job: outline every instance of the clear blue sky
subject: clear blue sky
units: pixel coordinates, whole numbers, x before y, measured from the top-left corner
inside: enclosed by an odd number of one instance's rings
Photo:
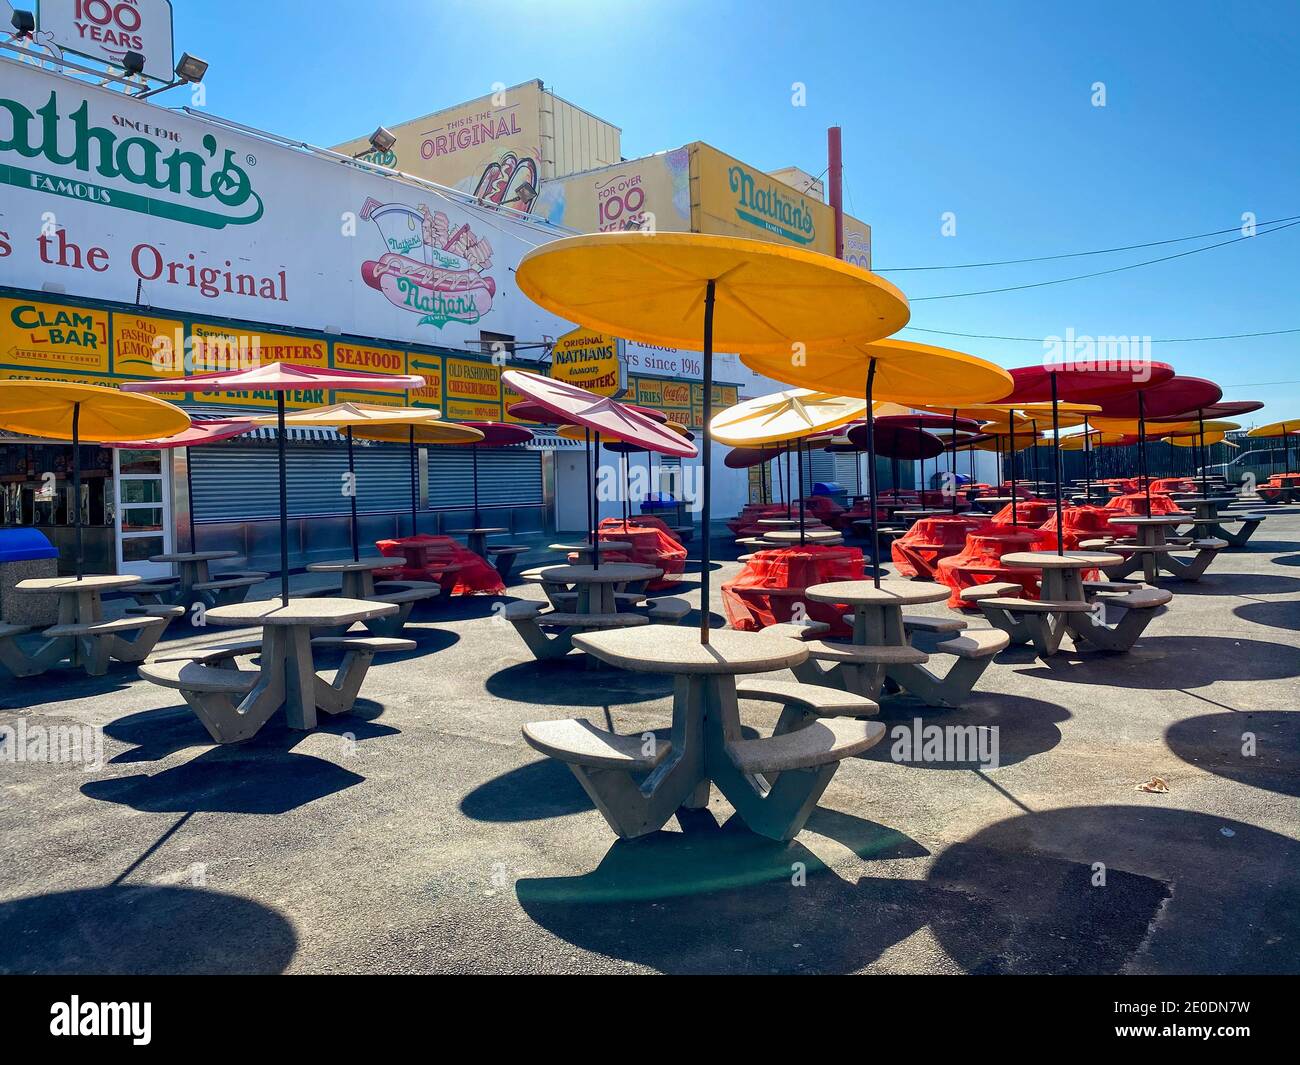
[[[1133,244],[1233,227],[1248,210],[1261,221],[1300,214],[1300,5],[1293,0],[1256,0],[1240,5],[1182,0],[1064,3],[1020,2],[797,3],[654,0],[396,0],[277,2],[175,0],[177,46],[209,59],[208,107],[216,113],[320,144],[329,144],[484,94],[493,85],[539,77],[559,94],[623,128],[623,154],[631,157],[700,139],[765,169],[794,164],[817,174],[825,168],[825,127],[844,127],[847,209],[874,226],[876,268],[989,261]],[[1300,327],[1300,231],[1300,227],[1163,264],[1053,287],[913,304],[913,325],[970,333],[1038,337],[1063,333],[1195,337]],[[1154,356],[1224,384],[1227,398],[1267,400],[1270,418],[1300,414],[1300,333],[1244,340],[1155,346]],[[1226,240],[1227,236],[1142,251],[993,269],[886,274],[913,297],[999,287],[1090,272]],[[1041,345],[908,334],[913,339],[948,344],[1011,366],[1040,361]],[[793,82],[807,85],[807,107],[790,106]],[[941,214],[955,212],[957,236],[941,236]],[[1105,82],[1107,107],[1091,106],[1092,84]]]

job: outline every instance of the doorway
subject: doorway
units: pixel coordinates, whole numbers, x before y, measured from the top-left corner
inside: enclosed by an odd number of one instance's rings
[[[585,462],[588,454],[585,449],[569,449],[555,451],[555,527],[557,532],[585,532],[588,527]]]
[[[161,576],[171,573],[170,564],[149,562],[150,557],[167,553],[172,550],[171,514],[170,453],[159,450],[114,449],[113,471],[116,502],[114,517],[117,573],[147,577]]]

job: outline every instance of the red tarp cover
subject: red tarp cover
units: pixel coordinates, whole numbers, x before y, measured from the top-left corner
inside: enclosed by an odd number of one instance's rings
[[[974,608],[976,604],[966,602],[960,595],[964,589],[988,583],[1005,582],[1020,584],[1022,591],[1019,598],[1039,599],[1038,580],[1040,571],[1028,569],[1014,569],[1001,565],[1002,554],[1023,551],[1055,549],[1055,534],[1013,525],[989,523],[968,535],[963,549],[958,553],[942,560],[937,563],[934,580],[953,590],[947,604],[950,608]]]
[[[600,541],[627,542],[633,544],[632,551],[614,550],[600,552],[602,562],[630,562],[652,566],[663,570],[663,576],[646,583],[646,591],[659,591],[675,586],[685,568],[687,550],[664,526],[660,519],[644,516],[625,524],[622,519],[610,518],[602,520],[599,527]]]
[[[1055,511],[1054,502],[1038,499],[1026,499],[1015,504],[1015,524],[1034,527],[1040,526],[1050,516],[1054,517]],[[1004,524],[1012,524],[1013,505],[1008,503],[992,517],[992,521]]]
[[[896,568],[902,576],[933,579],[936,565],[940,559],[957,554],[965,545],[968,531],[989,523],[986,519],[949,516],[920,519],[911,526],[904,535],[891,544],[891,555]]]
[[[1167,495],[1152,493],[1151,498],[1150,515],[1147,511],[1147,498],[1144,492],[1134,492],[1110,498],[1105,507],[1111,516],[1128,515],[1137,517],[1156,516],[1181,512],[1183,508]],[[1136,526],[1128,525],[1111,525],[1111,535],[1118,537],[1136,537]]]
[[[436,581],[442,585],[444,595],[483,594],[497,595],[505,593],[505,586],[496,569],[479,556],[451,537],[422,534],[418,536],[378,541],[375,545],[383,556],[405,558],[406,562],[389,569],[375,571],[376,579],[423,581]],[[438,565],[439,560],[448,560],[459,565],[459,569],[443,574]]]
[[[828,623],[831,635],[852,636],[852,627],[842,619],[849,609],[846,605],[816,603],[805,599],[802,594],[810,586],[828,581],[864,580],[863,556],[860,549],[840,546],[806,545],[802,547],[765,549],[755,552],[734,580],[722,584],[723,605],[731,627],[743,631],[756,631],[773,624],[792,620],[795,603],[802,603],[805,617]]]
[[[1078,550],[1081,541],[1116,535],[1114,527],[1109,524],[1109,518],[1114,516],[1114,512],[1103,507],[1089,506],[1069,506],[1062,509],[1062,527],[1065,550]],[[1049,534],[1055,548],[1056,519],[1054,511],[1040,527],[1040,531]]]

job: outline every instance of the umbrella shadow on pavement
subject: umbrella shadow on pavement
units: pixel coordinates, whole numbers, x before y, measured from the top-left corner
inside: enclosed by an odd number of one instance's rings
[[[1300,714],[1292,709],[1276,711],[1245,711],[1203,715],[1177,721],[1166,730],[1165,739],[1170,750],[1185,762],[1207,772],[1260,789],[1300,798]]]
[[[4,690],[0,697],[0,710],[25,710],[40,706],[69,702],[74,700],[95,698],[126,690],[137,677],[135,665],[113,662],[106,675],[93,677],[76,668],[63,668],[51,670],[36,677],[14,678],[4,673]]]
[[[1286,601],[1245,604],[1233,608],[1233,613],[1243,619],[1266,627],[1295,630],[1300,630],[1300,599],[1294,598]]]
[[[497,698],[549,707],[598,708],[670,697],[674,689],[671,676],[631,672],[607,667],[592,668],[590,656],[574,653],[546,661],[527,660],[498,670],[485,679],[485,689]],[[540,709],[536,717],[543,720],[557,715]]]
[[[241,973],[278,974],[285,970],[299,946],[292,924],[278,912],[253,900],[212,890],[175,886],[113,886],[43,894],[0,902],[0,973],[71,974],[79,975]]]
[[[1150,804],[1073,807],[1020,815],[985,827],[969,839],[943,850],[927,876],[937,898],[964,897],[968,905],[956,910],[937,907],[930,921],[939,944],[967,973],[1032,973],[1108,974],[1124,972],[1295,972],[1300,965],[1299,844],[1271,831],[1218,816],[1157,806],[1159,795]]]
[[[634,840],[617,840],[594,871],[580,876],[524,879],[515,886],[520,904],[532,920],[575,946],[671,973],[851,972],[867,964],[925,924],[931,890],[921,882],[883,878],[844,879],[799,842],[781,843],[753,834],[735,817],[719,827],[706,810],[685,817],[681,832],[660,831]],[[867,859],[922,856],[927,852],[900,832],[846,814],[817,810],[807,830],[836,838]]]

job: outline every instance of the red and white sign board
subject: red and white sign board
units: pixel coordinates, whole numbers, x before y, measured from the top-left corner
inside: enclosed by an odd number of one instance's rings
[[[171,80],[174,72],[172,10],[170,0],[39,0],[36,16],[41,43],[120,67],[124,54],[129,51],[140,52],[145,58],[143,73],[152,78]]]

